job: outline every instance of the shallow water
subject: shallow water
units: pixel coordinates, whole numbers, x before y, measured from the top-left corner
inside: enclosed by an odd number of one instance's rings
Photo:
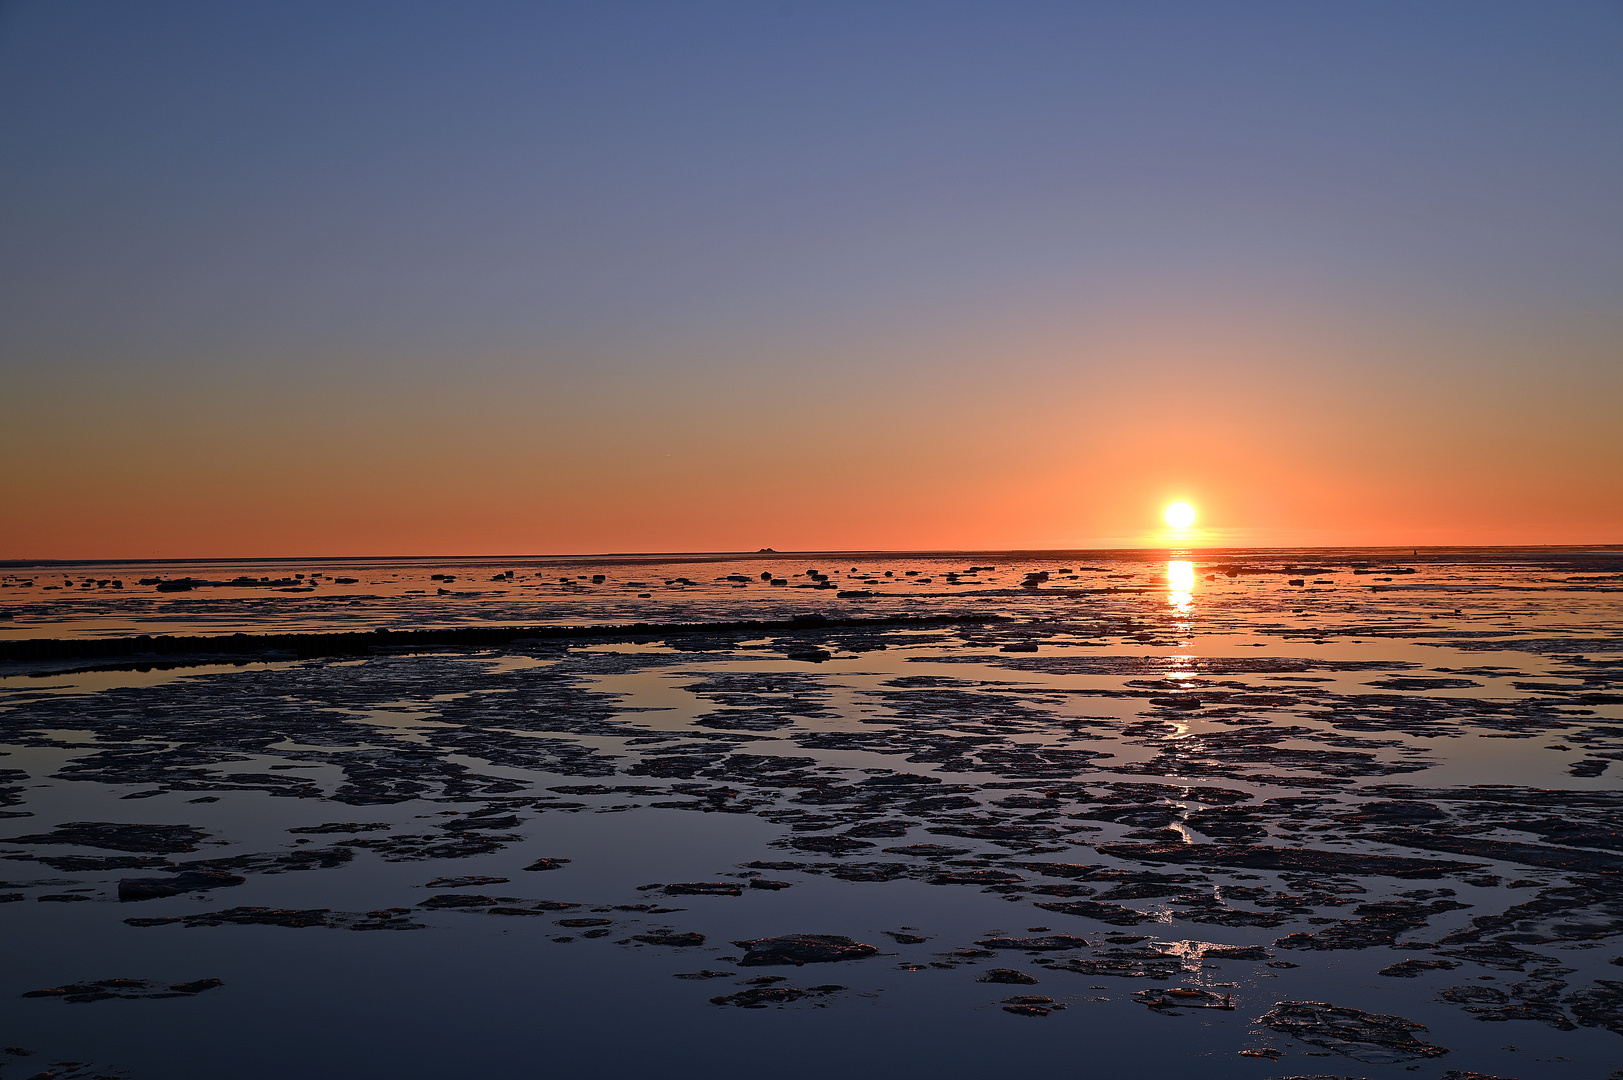
[[[0,1078],[28,1076],[64,1060],[57,1075],[154,1077],[632,1075],[766,1068],[783,1077],[1046,1072],[1219,1077],[1602,1077],[1623,1062],[1623,836],[1614,762],[1623,759],[1623,552],[1267,552],[1146,558],[1142,553],[630,560],[492,560],[11,568],[0,626],[10,638],[779,619],[794,615],[1005,615],[1005,622],[609,637],[464,651],[101,669],[69,661],[4,668],[0,700],[0,891],[9,949],[0,974],[0,1044]],[[843,934],[877,953],[802,966],[747,966],[741,941],[789,934]],[[232,874],[241,884],[120,902],[120,879],[165,877],[190,868]],[[1292,1024],[1277,1002],[1318,1002],[1424,1025],[1356,1019],[1328,1036]],[[1056,935],[1082,940],[1050,951],[977,942]],[[753,990],[828,988],[785,1000],[710,1002]],[[140,578],[227,581],[268,579],[160,593]],[[191,827],[192,833],[71,828],[80,822]],[[1035,983],[978,982],[994,969],[1018,969]],[[157,998],[168,986],[205,978],[224,985]],[[693,895],[682,883],[736,886],[737,895]],[[112,978],[148,980],[147,988],[88,986]],[[660,943],[668,933],[703,935],[703,944]]]

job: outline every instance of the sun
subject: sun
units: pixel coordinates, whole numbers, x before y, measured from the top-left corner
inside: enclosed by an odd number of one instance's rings
[[[1177,502],[1168,506],[1163,514],[1169,526],[1178,529],[1186,529],[1193,525],[1197,516],[1195,509],[1186,502]]]

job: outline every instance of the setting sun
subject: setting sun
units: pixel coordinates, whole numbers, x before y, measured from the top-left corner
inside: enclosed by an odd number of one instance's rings
[[[1194,508],[1187,503],[1179,502],[1167,507],[1164,514],[1165,520],[1172,528],[1185,529],[1193,525],[1197,516]]]

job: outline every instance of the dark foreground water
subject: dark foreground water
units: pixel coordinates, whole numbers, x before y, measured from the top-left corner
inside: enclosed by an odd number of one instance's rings
[[[9,664],[0,683],[0,1075],[139,1078],[870,1076],[1604,1078],[1623,1066],[1623,685],[1623,554],[1616,552],[1293,552],[1126,554],[756,557],[728,560],[539,560],[9,568],[0,635],[21,638],[786,618],[790,616],[1007,616],[997,621],[518,641],[499,650],[151,662]]]

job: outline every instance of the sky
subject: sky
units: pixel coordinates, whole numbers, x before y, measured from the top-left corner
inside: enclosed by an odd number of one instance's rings
[[[0,0],[0,560],[705,551],[1623,543],[1623,4],[1610,0],[887,2],[169,2]],[[1160,514],[1175,499],[1199,509],[1196,528],[1171,535]]]

